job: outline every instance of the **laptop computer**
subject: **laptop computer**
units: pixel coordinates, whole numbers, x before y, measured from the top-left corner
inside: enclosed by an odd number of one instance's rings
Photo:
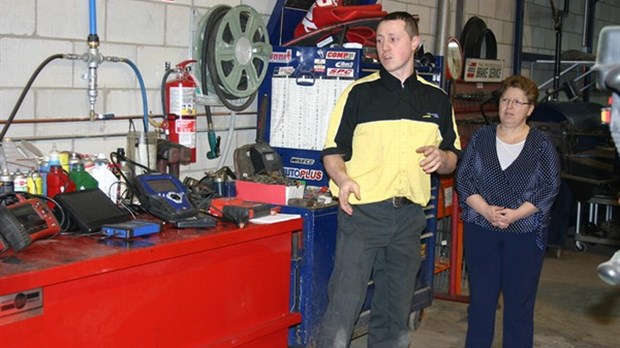
[[[88,189],[79,191],[61,193],[55,196],[54,200],[60,205],[69,221],[70,228],[77,229],[85,233],[90,233],[99,231],[103,225],[128,221],[131,217],[113,203],[100,189]]]

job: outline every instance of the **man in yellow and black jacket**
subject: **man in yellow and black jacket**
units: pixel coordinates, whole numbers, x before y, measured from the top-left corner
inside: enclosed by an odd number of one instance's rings
[[[414,56],[420,42],[417,24],[412,16],[405,12],[395,12],[385,16],[379,23],[377,29],[377,49],[382,67],[379,71],[356,81],[344,91],[333,110],[322,155],[324,166],[330,178],[330,188],[339,201],[338,230],[334,269],[328,286],[329,304],[321,325],[318,348],[348,347],[355,321],[363,305],[369,280],[372,276],[375,287],[368,333],[368,347],[408,348],[409,344],[407,321],[410,311],[416,275],[421,263],[420,236],[426,225],[423,207],[428,204],[431,194],[430,173],[447,174],[454,170],[461,150],[451,103],[445,92],[417,75],[414,69]]]

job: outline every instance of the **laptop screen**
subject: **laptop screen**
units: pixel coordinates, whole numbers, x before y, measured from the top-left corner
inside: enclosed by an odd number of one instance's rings
[[[89,189],[80,191],[61,193],[54,197],[63,210],[66,216],[69,220],[71,226],[79,229],[83,232],[94,232],[99,231],[104,224],[123,222],[128,221],[130,216],[126,214],[117,206],[99,189]]]

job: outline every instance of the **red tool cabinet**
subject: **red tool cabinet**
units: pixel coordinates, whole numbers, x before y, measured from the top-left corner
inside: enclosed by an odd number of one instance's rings
[[[301,315],[289,311],[291,248],[291,232],[303,229],[301,219],[267,225],[250,225],[240,230],[231,224],[219,224],[215,229],[168,229],[156,235],[130,242],[109,239],[102,242],[92,238],[67,236],[37,241],[21,252],[0,254],[0,345],[8,347],[189,347],[287,347],[287,327],[300,323]]]

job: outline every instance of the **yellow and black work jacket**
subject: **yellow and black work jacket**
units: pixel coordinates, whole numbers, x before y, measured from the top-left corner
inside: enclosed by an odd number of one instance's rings
[[[348,175],[360,185],[361,199],[357,200],[353,194],[349,198],[350,204],[364,204],[377,202],[396,196],[403,196],[420,205],[426,205],[430,199],[430,175],[425,173],[418,163],[425,157],[415,151],[421,146],[434,145],[443,150],[451,151],[460,156],[461,149],[452,107],[449,98],[443,90],[420,77],[415,73],[402,84],[398,79],[383,69],[358,80],[345,89],[333,109],[328,128],[326,141],[322,155],[340,154],[344,159]],[[338,196],[338,188],[332,180],[329,187],[334,195]]]

